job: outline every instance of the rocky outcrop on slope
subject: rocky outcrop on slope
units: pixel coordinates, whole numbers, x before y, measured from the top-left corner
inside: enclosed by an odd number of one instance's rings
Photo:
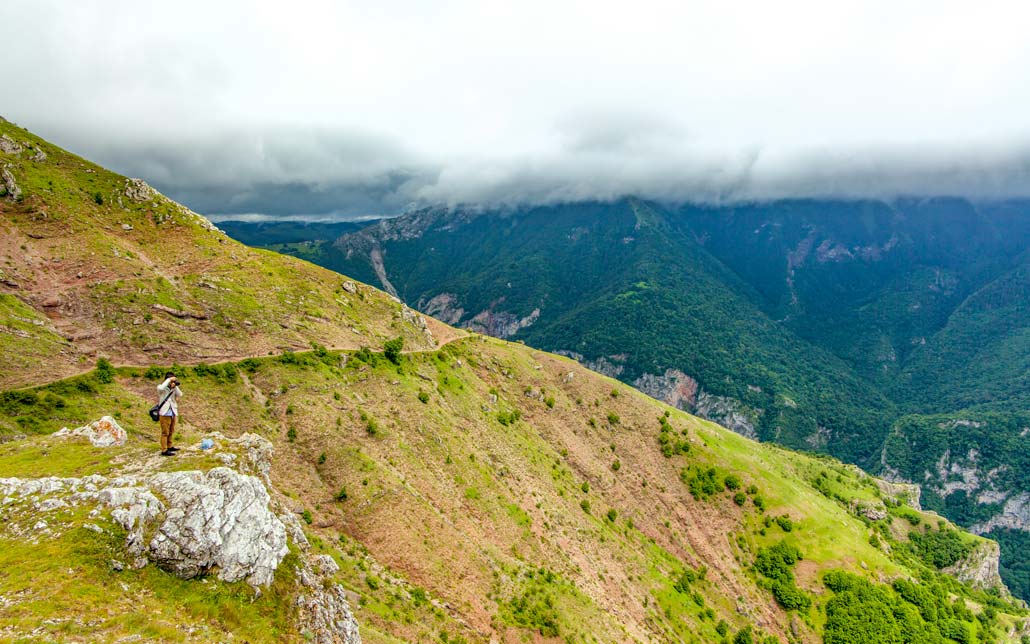
[[[152,187],[143,180],[138,178],[126,178],[124,193],[127,197],[135,201],[140,202],[148,201],[154,198],[157,193]]]
[[[184,578],[192,578],[210,570],[217,570],[219,579],[230,582],[244,580],[255,586],[268,585],[273,580],[275,571],[288,551],[284,524],[269,509],[269,495],[261,481],[253,476],[241,475],[229,468],[219,467],[205,473],[193,471],[158,474],[149,481],[150,486],[165,499],[165,510],[162,521],[147,547],[146,556],[162,568]]]
[[[84,426],[73,429],[65,427],[52,434],[56,437],[66,437],[71,438],[82,437],[87,438],[92,445],[97,447],[123,446],[127,438],[127,433],[117,422],[113,417],[105,416]]]
[[[987,521],[971,526],[970,531],[979,534],[984,534],[1000,528],[1005,529],[1030,531],[1030,493],[1023,492],[1014,495],[1006,500],[1001,511]]]
[[[1007,590],[999,574],[1000,548],[996,542],[984,540],[980,542],[968,556],[942,571],[953,576],[963,583],[967,583],[973,587],[980,589],[997,588],[1007,593]]]
[[[273,447],[269,441],[254,434],[245,434],[234,440],[217,433],[209,434],[215,446],[208,453],[224,465],[205,470],[160,471],[166,462],[155,456],[150,462],[133,463],[133,472],[117,476],[94,475],[77,477],[0,478],[0,532],[35,544],[83,527],[98,533],[123,534],[126,564],[118,560],[112,562],[113,569],[138,568],[153,564],[186,580],[208,574],[226,582],[247,581],[257,592],[274,582],[292,541],[301,554],[296,563],[296,587],[292,606],[300,632],[318,644],[360,644],[359,630],[342,588],[332,580],[339,567],[329,556],[313,556],[298,520],[276,496],[268,477]],[[57,435],[96,438],[96,427],[118,426],[107,417],[77,430],[63,430]],[[76,508],[88,510],[87,523],[75,522]],[[182,459],[200,455],[199,447],[185,449]]]
[[[10,171],[9,166],[4,166],[0,171],[0,197],[5,196],[14,200],[18,200],[22,194],[21,190],[17,184],[13,175]]]
[[[698,394],[698,382],[680,370],[668,369],[662,375],[644,374],[633,382],[633,386],[651,397],[685,411],[692,411]]]
[[[540,309],[536,308],[528,315],[522,318],[511,312],[488,310],[482,311],[471,319],[464,327],[474,332],[501,338],[507,338],[513,336],[521,330],[530,326],[540,317]]]
[[[712,395],[703,391],[698,394],[695,409],[697,415],[717,423],[745,437],[757,440],[758,434],[756,429],[757,421],[757,412],[746,407],[735,399],[723,396]]]

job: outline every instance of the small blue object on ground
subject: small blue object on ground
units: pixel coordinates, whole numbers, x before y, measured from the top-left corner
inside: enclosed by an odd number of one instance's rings
[[[201,441],[200,448],[203,450],[207,450],[213,448],[214,444],[213,440],[209,438],[206,438]]]

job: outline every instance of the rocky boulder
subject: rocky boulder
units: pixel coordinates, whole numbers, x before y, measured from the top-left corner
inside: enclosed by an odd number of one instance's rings
[[[20,199],[22,193],[16,182],[14,177],[9,168],[11,166],[4,166],[0,172],[0,196],[6,196],[14,200]]]
[[[6,135],[0,135],[0,152],[7,154],[16,155],[23,151],[23,147],[5,134]]]
[[[301,590],[296,602],[302,632],[317,644],[360,644],[361,640],[357,623],[352,613],[343,588],[339,585],[331,582],[331,578],[340,568],[329,555],[320,555],[310,560],[306,560],[297,579]]]
[[[165,499],[166,507],[164,518],[148,546],[148,557],[161,567],[183,578],[190,578],[216,568],[220,579],[230,582],[246,579],[253,587],[270,584],[279,564],[288,552],[285,526],[269,509],[269,496],[262,482],[253,476],[242,475],[227,467],[219,467],[206,472],[175,472],[158,474],[149,483]]]
[[[127,437],[126,431],[111,416],[105,416],[100,419],[89,424],[75,429],[63,428],[52,434],[57,437],[86,437],[94,447],[120,446],[125,444]]]
[[[136,178],[127,178],[124,192],[127,197],[135,201],[140,202],[148,201],[154,198],[156,191],[143,180]]]
[[[871,521],[878,521],[886,519],[888,515],[886,508],[881,502],[873,502],[858,500],[851,501],[851,512],[857,516],[863,517]]]

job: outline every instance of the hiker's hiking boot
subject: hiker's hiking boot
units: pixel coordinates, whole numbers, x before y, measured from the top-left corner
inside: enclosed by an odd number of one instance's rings
[[[179,451],[180,448],[176,447],[170,447],[166,450],[173,453]]]
[[[161,457],[162,456],[166,456],[166,457],[175,455],[173,451],[171,449],[167,449],[165,450],[160,452]]]

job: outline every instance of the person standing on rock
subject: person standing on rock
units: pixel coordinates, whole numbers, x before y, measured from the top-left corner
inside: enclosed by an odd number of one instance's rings
[[[161,435],[160,439],[162,456],[173,456],[178,449],[172,445],[172,441],[178,416],[178,409],[177,400],[183,395],[178,380],[173,372],[167,372],[165,380],[157,387],[160,406],[159,410]]]

